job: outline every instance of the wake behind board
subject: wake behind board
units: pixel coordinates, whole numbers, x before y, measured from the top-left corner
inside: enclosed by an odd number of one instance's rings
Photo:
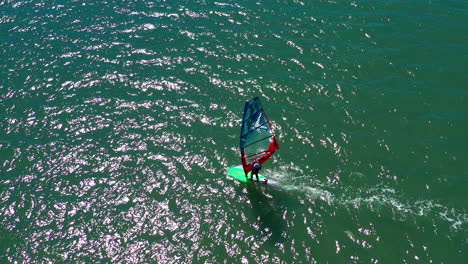
[[[229,169],[228,172],[231,178],[242,182],[253,182],[251,181],[246,178],[243,168],[234,167]],[[265,176],[261,175],[259,175],[259,182],[265,184],[266,184],[268,180],[267,180]],[[248,176],[250,179],[251,173],[249,171]],[[254,177],[254,182],[256,182],[256,177]]]

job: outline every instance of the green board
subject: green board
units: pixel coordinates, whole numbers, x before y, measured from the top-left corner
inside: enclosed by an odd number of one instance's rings
[[[245,175],[243,168],[234,167],[229,169],[228,172],[231,178],[235,179],[242,182],[252,182],[246,178]],[[267,180],[265,176],[261,175],[259,175],[259,181],[265,183]],[[248,176],[250,179],[251,173],[249,171]],[[256,179],[256,177],[255,176],[254,179],[254,183]]]

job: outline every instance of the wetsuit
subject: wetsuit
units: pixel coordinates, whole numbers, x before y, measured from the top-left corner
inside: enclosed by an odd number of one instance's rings
[[[257,162],[257,163],[254,164],[253,167],[251,175],[251,180],[253,180],[253,177],[255,174],[256,178],[257,183],[259,180],[258,173],[261,169],[261,164]]]

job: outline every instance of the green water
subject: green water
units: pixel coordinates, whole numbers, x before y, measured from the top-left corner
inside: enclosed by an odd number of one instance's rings
[[[187,1],[0,1],[0,263],[464,263],[468,258],[468,193],[468,144],[467,5],[465,1]],[[261,171],[278,188],[242,183],[228,178],[227,169],[240,165],[239,144],[240,124],[244,102],[259,95],[275,130],[281,147]]]

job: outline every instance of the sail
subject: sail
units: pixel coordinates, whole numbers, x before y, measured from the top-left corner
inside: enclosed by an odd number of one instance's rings
[[[275,151],[279,146],[273,131],[269,123],[262,105],[258,97],[246,102],[242,122],[240,142],[240,147],[242,163],[245,173],[250,172],[254,163],[257,161],[262,164],[272,157]]]

